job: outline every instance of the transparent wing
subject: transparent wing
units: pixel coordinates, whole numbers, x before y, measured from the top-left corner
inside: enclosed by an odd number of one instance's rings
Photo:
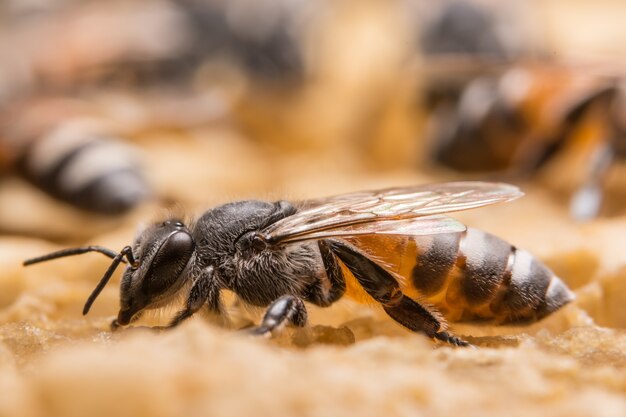
[[[473,182],[453,182],[386,189],[345,194],[318,200],[309,200],[304,202],[304,209],[271,225],[262,232],[265,239],[272,244],[330,237],[372,233],[397,234],[408,234],[409,229],[415,235],[431,234],[458,231],[459,223],[444,216],[432,216],[439,214],[470,209],[487,205],[510,201],[524,195],[517,187],[508,184],[471,181]],[[414,219],[430,216],[430,218],[423,218],[424,222],[405,220]],[[419,230],[421,225],[425,226],[423,230]],[[402,226],[406,231],[402,233]]]
[[[364,235],[382,235],[413,236],[426,235],[442,233],[451,233],[462,232],[466,230],[466,226],[456,220],[446,216],[438,215],[394,220],[380,220],[372,222],[351,224],[331,229],[316,231],[298,236],[290,236],[289,238],[281,240],[281,242],[293,242],[303,240],[312,240],[333,237],[344,237]]]

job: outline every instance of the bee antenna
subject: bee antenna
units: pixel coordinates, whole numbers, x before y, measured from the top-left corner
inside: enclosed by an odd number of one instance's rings
[[[127,257],[131,265],[135,268],[138,266],[134,259],[132,252],[132,248],[130,246],[126,246],[118,254],[114,255],[113,260],[111,264],[93,291],[88,298],[83,309],[83,315],[86,315],[89,311],[92,305],[101,292],[104,288],[119,265],[120,263],[124,261],[123,257]]]
[[[110,258],[115,259],[118,254],[114,251],[100,246],[89,246],[85,247],[73,248],[61,250],[47,254],[42,256],[29,259],[23,261],[23,265],[26,266],[59,258],[64,257],[83,254],[90,252],[98,252],[104,254]],[[122,262],[126,262],[126,260],[122,260]]]

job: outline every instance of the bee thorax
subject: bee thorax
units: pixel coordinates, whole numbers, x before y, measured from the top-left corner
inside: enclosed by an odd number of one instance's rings
[[[221,269],[223,274],[231,274],[230,289],[240,296],[243,300],[254,305],[266,306],[281,296],[287,294],[303,296],[307,288],[319,279],[321,266],[320,254],[311,243],[290,244],[279,248],[269,248],[259,251],[252,248],[249,252],[236,254],[226,259]]]

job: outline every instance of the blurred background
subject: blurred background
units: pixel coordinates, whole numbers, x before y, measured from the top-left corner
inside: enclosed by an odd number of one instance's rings
[[[288,0],[176,0],[140,1],[6,0],[0,6],[0,207],[0,229],[5,233],[39,236],[58,241],[84,239],[121,222],[121,218],[146,201],[165,207],[176,203],[195,211],[219,201],[250,196],[301,198],[381,185],[434,180],[481,178],[542,184],[578,220],[622,213],[624,188],[619,171],[626,149],[626,110],[622,77],[626,57],[625,30],[619,18],[626,8],[620,1],[603,0],[601,5],[584,1],[445,1],[434,4],[417,0],[316,1]]]
[[[596,222],[624,214],[626,190],[623,161],[626,154],[626,94],[622,81],[626,64],[626,4],[619,0],[464,1],[388,0],[154,0],[3,0],[0,5],[0,230],[3,237],[0,254],[7,261],[6,288],[1,306],[15,306],[31,288],[53,304],[51,315],[63,315],[65,302],[54,298],[52,286],[66,297],[71,316],[99,275],[85,274],[95,266],[104,269],[105,260],[67,260],[35,269],[25,281],[19,260],[62,246],[96,243],[119,249],[130,242],[138,223],[155,220],[166,210],[181,210],[192,217],[217,204],[235,199],[254,198],[299,200],[361,189],[460,179],[482,179],[514,182],[530,192],[527,200],[510,207],[481,210],[461,218],[549,256],[561,239],[556,230],[576,230],[570,245],[583,240],[575,222]],[[589,276],[576,278],[577,266],[563,261],[567,281],[589,282],[598,263],[589,262]],[[116,289],[110,288],[107,312],[114,311]]]
[[[469,415],[511,415],[624,416],[626,378],[626,258],[623,251],[626,232],[626,87],[626,2],[622,0],[150,0],[0,0],[0,393],[0,415],[40,416],[243,415],[451,415],[461,409]],[[287,331],[270,342],[285,349],[225,332],[197,317],[174,330],[156,334],[137,328],[111,334],[108,327],[119,306],[119,272],[101,294],[87,317],[81,316],[82,306],[111,261],[96,253],[23,268],[22,260],[63,248],[94,244],[118,250],[131,243],[138,227],[173,211],[191,218],[220,203],[247,198],[300,200],[365,189],[464,179],[508,181],[520,185],[527,195],[516,202],[453,214],[466,224],[489,231],[538,256],[576,293],[577,300],[539,323],[526,326],[491,326],[486,323],[452,324],[452,331],[480,346],[480,350],[437,348],[427,339],[398,327],[384,312],[343,299],[328,309],[309,307],[310,328]],[[177,310],[175,305],[155,319],[165,324]],[[235,323],[239,309],[227,304]],[[337,346],[301,350],[317,343]]]

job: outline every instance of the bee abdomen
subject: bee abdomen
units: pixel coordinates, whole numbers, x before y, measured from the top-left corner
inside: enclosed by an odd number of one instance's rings
[[[494,236],[476,229],[468,229],[462,240],[458,263],[463,271],[460,278],[461,291],[467,303],[471,306],[481,305],[493,299],[499,289],[506,281],[511,267],[510,263],[514,248],[506,242]]]
[[[478,318],[495,318],[502,322],[524,319],[537,319],[545,316],[573,300],[574,296],[560,279],[548,268],[536,258],[526,251],[518,249],[498,237],[469,227],[465,233],[435,235],[416,240],[418,249],[417,262],[412,271],[412,283],[416,290],[444,311],[449,313],[451,319]]]
[[[450,233],[448,234],[439,234],[423,238],[416,241],[418,248],[418,252],[416,258],[416,263],[411,272],[412,283],[419,292],[427,296],[438,293],[443,287],[449,275],[457,261],[460,239],[461,235],[457,233]]]
[[[44,136],[34,140],[24,149],[19,165],[20,170],[27,179],[54,197],[86,210],[106,214],[116,214],[129,210],[149,195],[149,188],[129,147],[118,142],[100,132],[96,132],[80,124],[69,121],[63,123]]]
[[[527,319],[540,319],[557,310],[574,299],[574,295],[565,285],[551,270],[532,255],[526,251],[517,249],[514,253],[514,260],[510,275],[510,280],[506,280],[501,296],[492,301],[490,307],[494,314],[503,322]]]
[[[538,319],[556,310],[574,299],[573,295],[555,274],[535,257],[526,251],[514,247],[496,236],[470,228],[462,240],[458,265],[460,269],[459,281],[461,293],[469,311],[478,312],[482,315],[487,311],[502,322],[524,319]]]

